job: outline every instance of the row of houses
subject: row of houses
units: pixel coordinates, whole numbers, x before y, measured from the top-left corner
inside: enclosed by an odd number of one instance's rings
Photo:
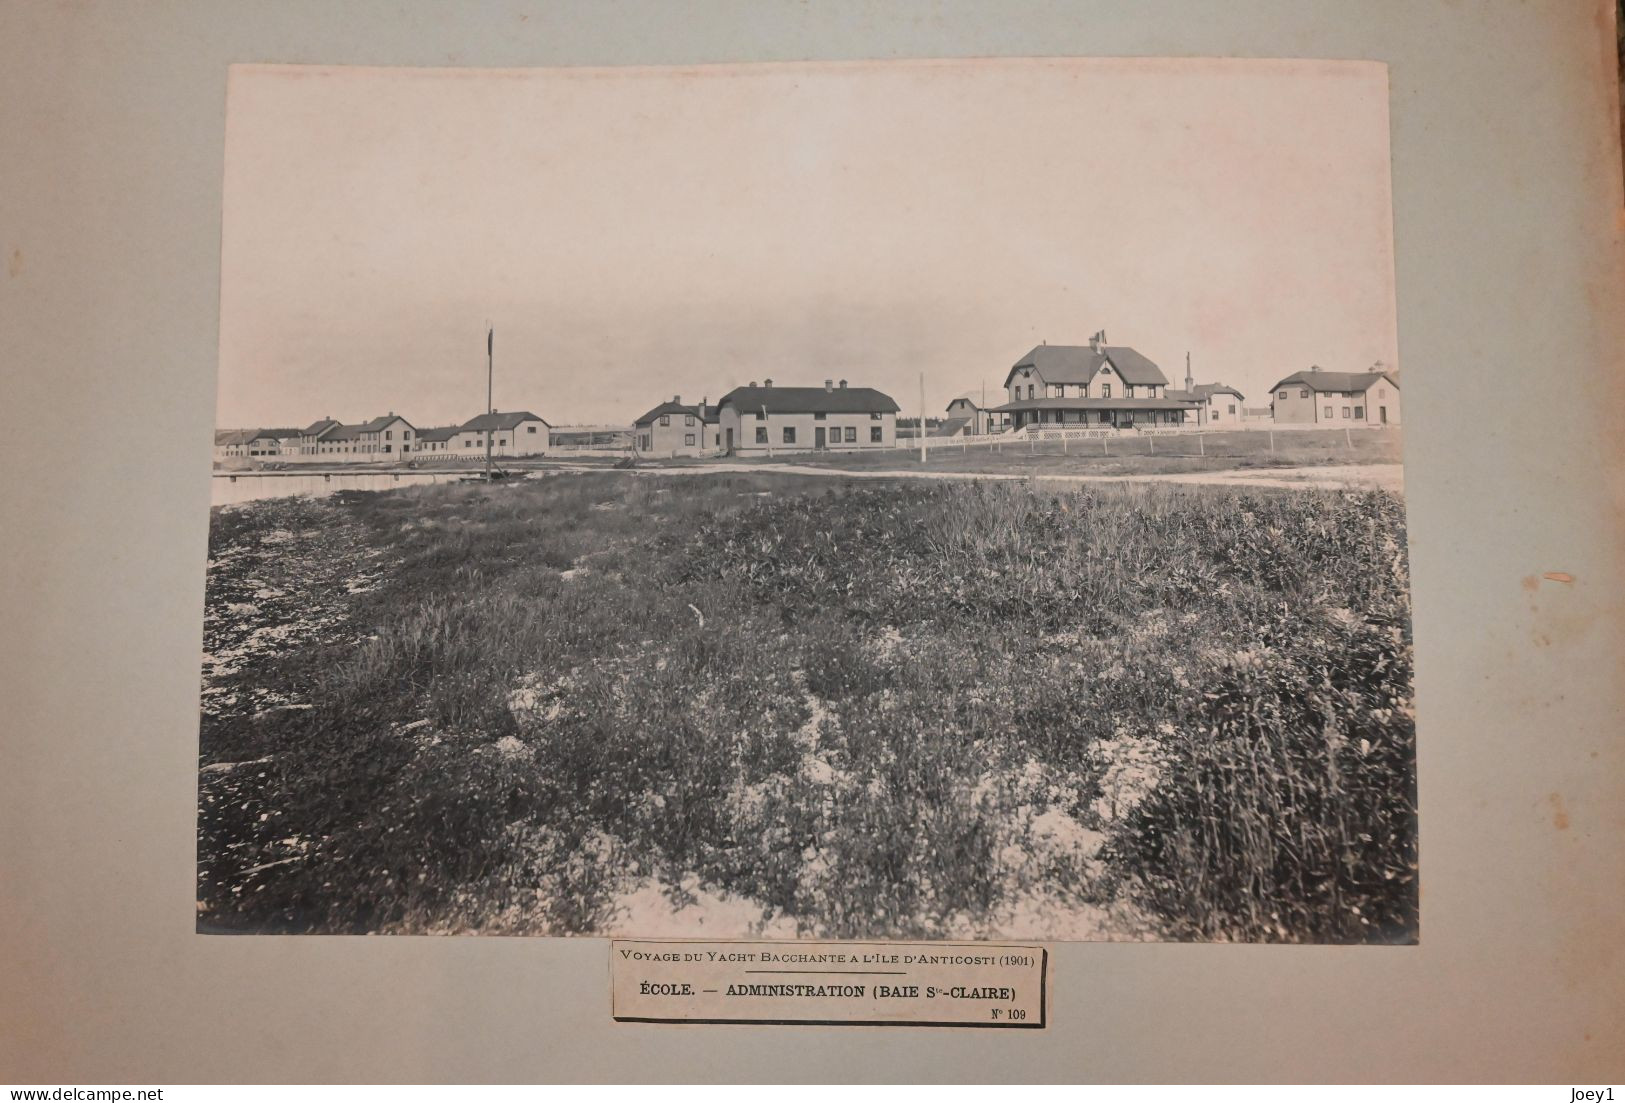
[[[543,455],[550,449],[550,425],[530,411],[489,412],[477,416],[460,425],[420,428],[392,411],[385,415],[362,423],[344,423],[327,416],[303,428],[275,428],[220,431],[215,436],[215,459],[221,460],[243,459],[291,463],[364,462],[401,462],[423,457],[483,457],[488,453],[503,458]]]
[[[1011,366],[1004,383],[1006,402],[988,408],[966,394],[949,402],[946,420],[936,428],[937,435],[982,435],[1029,427],[1240,427],[1263,420],[1282,427],[1396,425],[1400,423],[1398,376],[1379,367],[1364,373],[1322,371],[1318,366],[1287,376],[1273,387],[1268,408],[1247,408],[1242,392],[1224,383],[1195,383],[1188,360],[1183,389],[1172,389],[1161,367],[1132,347],[1110,345],[1103,330],[1083,346],[1041,344]]]
[[[965,394],[948,403],[946,419],[927,431],[939,436],[984,435],[1033,427],[1094,428],[1238,427],[1264,419],[1276,425],[1350,427],[1400,424],[1398,375],[1380,368],[1361,373],[1321,371],[1317,366],[1288,376],[1274,385],[1268,408],[1249,409],[1240,390],[1223,383],[1195,383],[1188,358],[1183,388],[1174,389],[1158,364],[1131,347],[1110,345],[1103,330],[1084,345],[1039,345],[1011,366],[1003,384],[1005,401],[989,408]],[[881,450],[897,447],[897,402],[881,391],[827,378],[822,387],[776,386],[771,378],[727,391],[717,402],[684,403],[678,394],[635,419],[630,441],[637,452],[651,456]],[[529,411],[484,413],[458,426],[419,428],[394,412],[356,425],[323,418],[305,428],[243,430],[216,435],[216,459],[272,459],[287,462],[397,461],[420,458],[540,456],[555,447],[550,424]]]

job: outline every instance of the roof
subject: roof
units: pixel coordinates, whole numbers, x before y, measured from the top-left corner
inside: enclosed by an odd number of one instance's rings
[[[959,417],[944,420],[934,427],[930,427],[927,435],[935,437],[950,437],[958,435],[965,431],[971,420],[970,418]]]
[[[1191,391],[1181,390],[1165,390],[1165,395],[1170,398],[1204,401],[1213,395],[1225,393],[1232,395],[1239,399],[1245,398],[1238,390],[1223,384],[1197,384]]]
[[[1153,362],[1130,347],[1102,345],[1098,347],[1042,344],[1036,347],[1013,365],[1003,384],[1007,387],[1015,372],[1024,368],[1035,369],[1046,383],[1087,384],[1106,362],[1110,362],[1117,373],[1126,383],[1138,385],[1165,385],[1169,382],[1161,369]]]
[[[1041,409],[1058,409],[1179,410],[1191,408],[1191,400],[1164,398],[1039,398],[1015,401],[995,408],[994,412],[1010,412]]]
[[[951,409],[957,404],[964,403],[975,409],[981,408],[977,397],[967,393],[954,397],[948,404],[947,408]]]
[[[547,424],[544,419],[527,411],[512,411],[508,412],[492,412],[476,416],[463,424],[460,429],[464,431],[510,430],[527,421],[535,421]]]
[[[341,423],[329,418],[324,418],[313,423],[301,431],[301,436],[319,437],[330,430],[338,427]]]
[[[730,404],[743,411],[786,414],[797,413],[898,413],[899,407],[891,397],[872,388],[858,387],[789,387],[747,386],[735,388],[720,399],[717,408]]]
[[[653,423],[658,417],[673,414],[682,414],[695,416],[705,423],[711,423],[717,420],[717,405],[686,405],[675,402],[664,402],[635,420],[634,425],[643,425]]]
[[[448,441],[459,431],[460,426],[449,426],[415,429],[417,441],[437,441],[441,442]]]
[[[358,427],[361,432],[377,432],[398,420],[404,423],[410,428],[415,428],[403,417],[391,413],[382,417],[375,418]]]
[[[1364,391],[1380,379],[1385,380],[1398,388],[1398,381],[1394,374],[1386,371],[1353,373],[1309,370],[1294,373],[1284,378],[1271,388],[1272,392],[1284,386],[1293,385],[1305,386],[1316,392],[1335,391]]]
[[[214,434],[214,446],[223,446],[231,444],[242,443],[245,438],[244,434],[252,431],[237,429],[215,429]]]
[[[249,441],[264,439],[275,439],[280,440],[298,437],[303,431],[297,428],[268,428],[250,431],[245,439]]]

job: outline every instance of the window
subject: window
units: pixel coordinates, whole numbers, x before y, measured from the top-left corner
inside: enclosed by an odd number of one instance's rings
[[[1031,400],[1034,396],[1034,384],[1028,384],[1028,392],[1027,397]]]
[[[1286,390],[1282,390],[1277,394],[1278,399],[1284,400],[1288,398],[1288,393]]]
[[[815,421],[823,421],[827,419],[826,413],[822,412],[815,412],[814,417]]]
[[[533,435],[537,432],[537,428],[535,425],[527,426],[527,433]]]
[[[1348,406],[1342,406],[1342,417],[1348,420],[1351,416],[1351,408]]]
[[[1324,417],[1330,420],[1333,416],[1333,407],[1329,405],[1324,407]]]
[[[1309,398],[1309,392],[1308,388],[1300,388],[1300,398]]]
[[[883,428],[880,426],[872,426],[870,433],[870,442],[878,444],[883,442]]]
[[[1102,398],[1111,398],[1111,383],[1102,382]]]
[[[855,426],[847,426],[844,430],[844,443],[856,443],[857,434]]]
[[[1235,415],[1237,411],[1236,405],[1234,403],[1230,403],[1227,408],[1227,412],[1231,415]]]
[[[662,426],[670,426],[670,414],[660,415],[659,424]]]
[[[1378,397],[1386,397],[1386,387],[1378,387]]]
[[[685,415],[685,427],[691,427],[696,423],[693,415]]]
[[[787,426],[782,429],[782,442],[786,444],[794,444],[796,440],[795,428],[791,426]]]
[[[384,433],[385,440],[392,439],[392,431],[387,429]]]
[[[685,435],[684,442],[685,446],[691,447],[695,445],[696,437],[692,432]]]
[[[497,442],[498,446],[506,446],[508,442],[506,438],[498,438]]]
[[[1064,397],[1064,385],[1051,385],[1049,389],[1049,393],[1051,397]]]
[[[1354,419],[1359,420],[1364,420],[1364,407],[1356,405],[1353,410],[1354,414]]]
[[[766,445],[768,442],[768,429],[764,426],[757,426],[755,433],[755,437],[756,443]]]
[[[869,416],[872,421],[879,421],[883,420],[883,415],[879,413],[871,413]]]

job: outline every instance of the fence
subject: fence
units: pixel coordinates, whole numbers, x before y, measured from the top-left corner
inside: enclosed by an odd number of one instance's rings
[[[1125,428],[1101,427],[1074,428],[1029,426],[1021,430],[995,434],[924,438],[928,452],[968,453],[975,449],[990,453],[1119,456],[1165,455],[1189,457],[1290,456],[1325,455],[1335,452],[1367,453],[1373,459],[1398,459],[1398,432],[1396,427],[1363,426],[1329,429],[1311,426],[1230,426],[1222,428],[1192,425]],[[918,452],[921,442],[898,443],[899,450]]]

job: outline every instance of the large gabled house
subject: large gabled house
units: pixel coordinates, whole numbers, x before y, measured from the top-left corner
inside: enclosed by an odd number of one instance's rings
[[[322,433],[317,443],[317,456],[350,461],[398,460],[407,457],[412,451],[413,426],[403,418],[391,413],[360,424],[338,424]]]
[[[1015,430],[1029,426],[1088,427],[1171,426],[1183,424],[1193,402],[1167,396],[1168,378],[1155,363],[1131,347],[1108,345],[1103,330],[1083,346],[1041,344],[1012,365],[1004,384],[1009,401],[992,411],[1008,415]]]
[[[1357,373],[1324,371],[1314,366],[1307,370],[1294,373],[1279,381],[1272,389],[1271,412],[1276,425],[1348,427],[1400,425],[1400,392],[1397,374],[1384,369]]]
[[[717,449],[722,445],[717,406],[707,404],[705,398],[697,405],[684,405],[679,394],[669,401],[661,403],[634,421],[634,443],[638,452],[658,456],[700,455]]]
[[[852,451],[895,447],[897,404],[890,396],[872,388],[848,386],[846,381],[826,380],[823,387],[775,387],[769,378],[760,387],[754,382],[726,393],[716,406],[722,448],[730,453],[759,454],[774,452],[833,450]]]
[[[464,455],[485,455],[488,447],[491,455],[501,457],[543,455],[550,446],[550,424],[530,411],[493,411],[473,418],[461,425],[451,440],[451,451]]]
[[[316,458],[319,454],[321,442],[330,433],[342,424],[331,417],[324,417],[301,430],[293,440],[291,448],[284,446],[284,453],[291,458],[306,460]]]

